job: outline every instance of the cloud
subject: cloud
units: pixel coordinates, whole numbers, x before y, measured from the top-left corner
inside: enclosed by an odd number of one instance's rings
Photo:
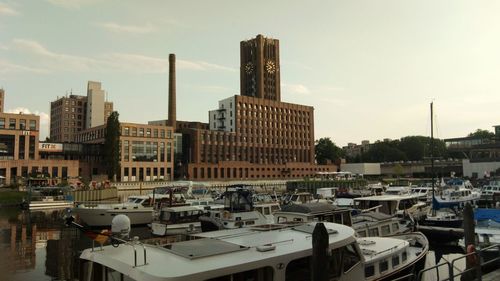
[[[46,1],[55,6],[56,6],[72,10],[80,9],[81,7],[85,5],[89,5],[99,1],[101,0],[46,0]]]
[[[60,54],[50,51],[38,42],[32,40],[22,39],[14,39],[13,43],[17,49],[36,56],[40,59],[39,62],[45,66],[43,67],[53,70],[62,70],[66,71],[70,70],[75,71],[85,71],[98,69],[102,67],[103,62],[95,59],[84,57],[64,54]]]
[[[126,25],[120,24],[113,22],[106,22],[104,23],[97,23],[97,25],[109,31],[119,33],[130,33],[141,34],[150,33],[154,31],[156,31],[157,28],[150,23],[146,23],[148,24],[142,26],[132,25]]]
[[[282,86],[284,90],[284,92],[292,94],[306,95],[310,95],[311,93],[311,92],[305,85],[301,84],[293,84],[283,83]]]
[[[39,116],[40,118],[40,139],[44,139],[49,135],[48,133],[49,131],[50,117],[48,113],[37,111],[31,112],[28,108],[22,107],[15,107],[17,108],[9,109],[5,112],[8,113],[12,113],[17,114],[21,113],[26,114],[34,114]]]
[[[1,3],[0,4],[0,15],[8,15],[6,16],[18,15],[19,13],[11,7],[10,8],[7,4]]]
[[[123,53],[118,53],[104,54],[93,58],[91,57],[78,56],[61,53],[55,53],[36,41],[25,39],[13,39],[14,49],[37,57],[37,62],[43,65],[46,69],[54,71],[76,71],[109,72],[121,71],[135,73],[139,72],[144,73],[165,73],[168,69],[168,58],[164,58],[152,57],[139,54]],[[237,70],[233,68],[203,61],[177,60],[176,63],[178,69],[198,71],[223,71],[236,72]]]
[[[0,59],[0,74],[7,74],[11,73],[28,72],[41,74],[45,74],[49,72],[48,70],[19,65],[8,62]]]

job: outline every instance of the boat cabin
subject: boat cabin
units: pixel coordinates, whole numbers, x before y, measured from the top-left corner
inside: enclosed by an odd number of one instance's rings
[[[205,212],[196,207],[190,206],[181,206],[177,207],[170,207],[162,208],[159,218],[161,222],[168,224],[172,224],[187,223],[197,221],[199,217],[205,213]]]
[[[344,208],[336,207],[330,204],[324,203],[307,203],[305,204],[295,204],[283,206],[281,210],[274,213],[275,223],[281,224],[288,223],[299,223],[316,221],[337,223],[350,226],[352,225],[351,212],[350,208]]]
[[[396,215],[404,212],[409,209],[414,205],[418,204],[418,196],[412,195],[381,195],[379,196],[373,196],[354,198],[354,208],[362,210],[372,210],[384,213],[390,215]]]

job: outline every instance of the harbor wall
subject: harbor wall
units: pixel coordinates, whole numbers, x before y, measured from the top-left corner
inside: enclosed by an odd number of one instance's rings
[[[100,201],[118,201],[118,189],[114,187],[105,189],[87,190],[81,190],[69,191],[64,194],[71,196],[75,202],[79,202]]]

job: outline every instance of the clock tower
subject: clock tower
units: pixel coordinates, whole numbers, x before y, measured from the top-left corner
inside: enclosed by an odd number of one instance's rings
[[[280,75],[279,52],[279,40],[265,37],[259,34],[256,38],[240,42],[240,89],[241,95],[267,99],[275,101],[280,101]]]

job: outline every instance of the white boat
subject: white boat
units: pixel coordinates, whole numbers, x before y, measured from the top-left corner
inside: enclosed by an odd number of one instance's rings
[[[481,196],[480,192],[472,188],[469,181],[462,181],[454,178],[452,186],[449,184],[453,181],[448,182],[448,187],[441,191],[439,195],[434,196],[433,200],[433,204],[435,209],[447,208],[462,209],[466,203],[471,203],[474,207],[479,200]]]
[[[173,235],[182,234],[192,233],[201,231],[201,224],[198,218],[206,212],[195,206],[179,206],[177,207],[165,207],[160,210],[159,217],[151,223],[151,230],[152,234],[159,236]]]
[[[218,210],[208,210],[208,215],[200,217],[201,227],[203,232],[225,229],[239,228],[243,227],[273,223],[274,219],[271,212],[276,203],[260,203],[263,210],[267,210],[271,213],[267,215],[256,210],[253,201],[253,191],[247,187],[249,186],[239,185],[233,185],[227,187],[223,195],[224,203],[224,209]],[[265,208],[261,205],[264,204]]]
[[[96,272],[101,272],[107,280],[163,281],[186,280],[194,281],[205,280],[253,280],[258,281],[311,280],[312,235],[316,222],[292,227],[276,225],[225,230],[192,235],[197,239],[175,243],[164,246],[145,245],[135,241],[116,246],[104,246],[101,250],[85,249],[80,256],[83,268],[81,280],[93,281]],[[386,238],[376,237],[356,239],[354,230],[348,226],[331,223],[324,223],[329,239],[328,245],[329,271],[330,280],[390,280],[422,268],[428,248],[426,237],[419,233],[407,234],[403,236]]]
[[[154,202],[153,198],[148,195],[139,195],[135,196],[129,196],[126,202],[122,203],[81,203],[76,205],[72,210],[72,211],[79,219],[89,226],[110,226],[113,218],[117,215],[122,214],[127,215],[131,221],[131,225],[139,225],[151,223],[154,209],[153,206]]]
[[[419,196],[408,194],[406,195],[385,195],[373,196],[354,198],[354,208],[366,211],[372,210],[377,212],[381,212],[392,216],[397,215],[402,216],[409,215],[417,219],[427,214],[430,207],[418,200]]]
[[[413,227],[412,221],[395,216],[391,216],[383,213],[377,212],[365,212],[356,215],[352,217],[352,226],[356,232],[359,237],[373,237],[382,236],[380,237],[395,235],[405,233],[412,231]]]
[[[333,205],[325,203],[307,203],[303,204],[292,204],[283,206],[281,210],[274,213],[274,219],[276,224],[292,224],[318,221],[323,222],[329,222],[347,225],[348,226],[352,226],[351,209],[337,207]]]
[[[21,208],[25,209],[34,210],[41,210],[54,209],[69,208],[73,207],[74,202],[70,196],[64,195],[64,191],[69,190],[69,187],[64,187],[49,186],[45,187],[29,187],[28,194],[29,192],[29,198],[21,203]]]

